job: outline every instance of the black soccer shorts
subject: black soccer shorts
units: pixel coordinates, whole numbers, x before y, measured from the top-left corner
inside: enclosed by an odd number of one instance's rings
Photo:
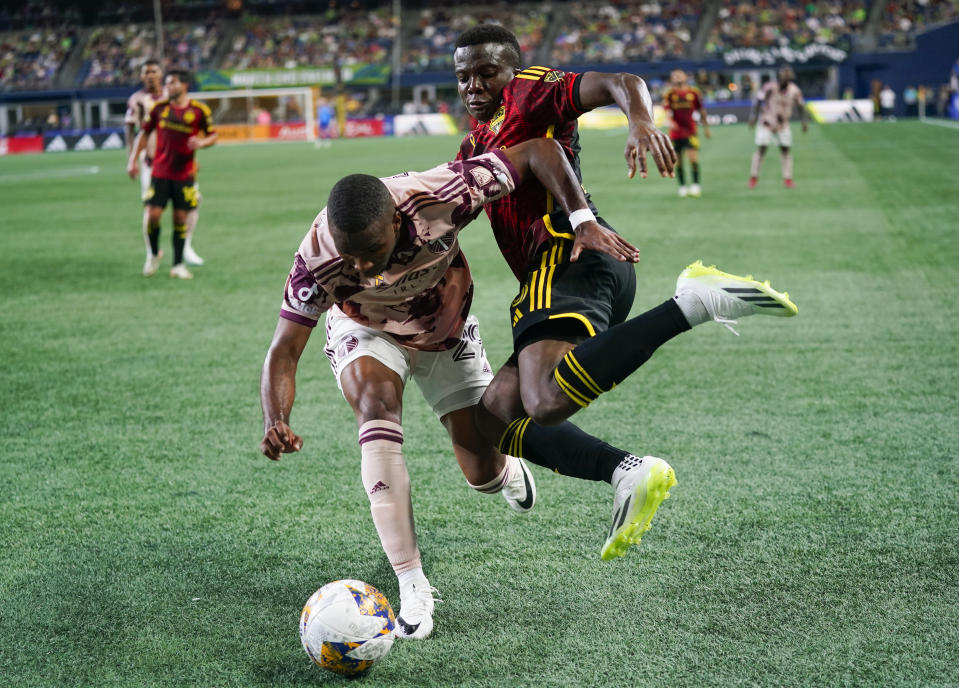
[[[687,138],[673,139],[672,142],[674,148],[677,154],[687,149],[694,150],[700,150],[700,142],[698,136],[692,136]]]
[[[574,242],[570,239],[553,238],[542,245],[529,263],[527,275],[510,307],[514,348],[513,360],[524,347],[541,340],[559,340],[578,343],[623,321],[628,317],[635,294],[636,277],[633,264],[619,261],[604,253],[585,250],[574,264],[568,260]]]
[[[199,199],[195,180],[179,181],[155,177],[151,177],[151,185],[144,200],[144,204],[164,208],[171,199],[175,210],[194,210],[198,205]]]

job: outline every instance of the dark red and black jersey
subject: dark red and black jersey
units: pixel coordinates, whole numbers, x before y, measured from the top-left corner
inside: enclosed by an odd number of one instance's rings
[[[178,107],[168,100],[161,100],[152,109],[148,119],[143,126],[143,131],[147,133],[157,130],[156,155],[153,164],[153,177],[181,181],[191,181],[196,174],[195,152],[187,143],[190,138],[199,134],[209,135],[214,132],[210,108],[200,101],[190,100],[184,107]]]
[[[537,66],[520,71],[503,89],[501,106],[487,123],[478,123],[461,144],[458,159],[471,158],[495,148],[507,148],[535,138],[555,138],[564,149],[581,184],[580,151],[577,118],[585,111],[579,99],[579,84],[581,75]],[[521,281],[525,278],[529,261],[542,243],[552,236],[574,237],[566,215],[542,185],[535,179],[529,179],[509,195],[485,206],[499,248],[517,279]]]

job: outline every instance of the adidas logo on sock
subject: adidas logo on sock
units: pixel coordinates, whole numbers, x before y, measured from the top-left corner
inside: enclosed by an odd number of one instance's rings
[[[373,494],[380,491],[389,489],[388,485],[381,481],[378,481],[372,488],[368,494]]]

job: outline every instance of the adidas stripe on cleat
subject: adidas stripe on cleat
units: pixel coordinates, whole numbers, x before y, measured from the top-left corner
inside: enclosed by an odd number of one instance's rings
[[[784,317],[795,316],[798,312],[797,306],[790,300],[788,292],[779,292],[772,288],[769,281],[759,282],[750,275],[743,277],[720,271],[714,266],[706,266],[698,260],[683,270],[677,281],[676,294],[693,293],[699,297],[711,319],[728,327],[735,334],[739,335],[731,326],[738,318],[757,314]]]
[[[637,465],[623,476],[615,486],[613,517],[607,537],[601,552],[602,560],[608,560],[623,556],[631,545],[639,544],[644,533],[650,529],[652,520],[662,502],[669,497],[669,490],[677,483],[673,468],[665,461],[656,457],[646,456],[640,459]]]

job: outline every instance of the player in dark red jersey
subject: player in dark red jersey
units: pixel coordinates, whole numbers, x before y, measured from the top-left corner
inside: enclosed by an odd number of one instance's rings
[[[601,553],[604,559],[621,556],[644,532],[675,479],[672,467],[660,458],[634,456],[580,430],[566,419],[634,372],[661,344],[698,323],[711,319],[731,319],[713,308],[716,304],[700,289],[698,280],[728,280],[734,289],[755,290],[754,284],[694,265],[682,274],[675,297],[647,312],[626,321],[634,298],[636,254],[619,260],[595,251],[581,251],[574,246],[578,225],[597,221],[595,205],[566,217],[543,186],[529,179],[510,195],[485,207],[501,251],[521,285],[510,309],[515,352],[495,376],[477,408],[477,423],[486,438],[506,453],[521,457],[565,475],[610,483],[614,489],[613,521]],[[662,176],[672,175],[677,158],[668,137],[654,126],[651,99],[643,80],[631,74],[571,73],[545,67],[521,68],[521,52],[515,36],[500,26],[480,25],[463,33],[456,41],[454,68],[461,98],[476,124],[461,146],[459,156],[465,158],[539,137],[552,138],[559,142],[581,181],[577,119],[585,110],[616,103],[629,120],[626,149],[628,176],[633,177],[638,165],[642,177],[647,176],[646,155],[651,154]]]
[[[170,200],[173,205],[173,239],[174,257],[170,277],[189,279],[193,277],[183,262],[184,246],[187,233],[187,213],[198,205],[195,181],[196,170],[195,151],[215,144],[218,136],[213,129],[210,110],[204,103],[188,98],[189,74],[183,71],[171,70],[165,78],[166,99],[158,102],[152,109],[137,138],[128,162],[128,172],[134,180],[138,173],[140,152],[147,146],[147,138],[153,130],[157,132],[156,154],[150,188],[145,200],[149,207],[148,232],[152,253],[147,259],[143,272],[146,277],[155,274],[159,264],[159,244],[160,224],[164,208]]]
[[[699,89],[688,84],[688,78],[683,70],[678,69],[672,71],[670,80],[671,88],[663,95],[663,105],[670,118],[670,137],[678,156],[676,171],[679,184],[679,197],[692,196],[697,198],[701,195],[699,162],[698,155],[700,144],[697,134],[697,124],[693,113],[699,113],[704,133],[708,139],[711,135],[706,116],[706,112]],[[692,172],[692,185],[687,188],[682,154],[687,150]]]

